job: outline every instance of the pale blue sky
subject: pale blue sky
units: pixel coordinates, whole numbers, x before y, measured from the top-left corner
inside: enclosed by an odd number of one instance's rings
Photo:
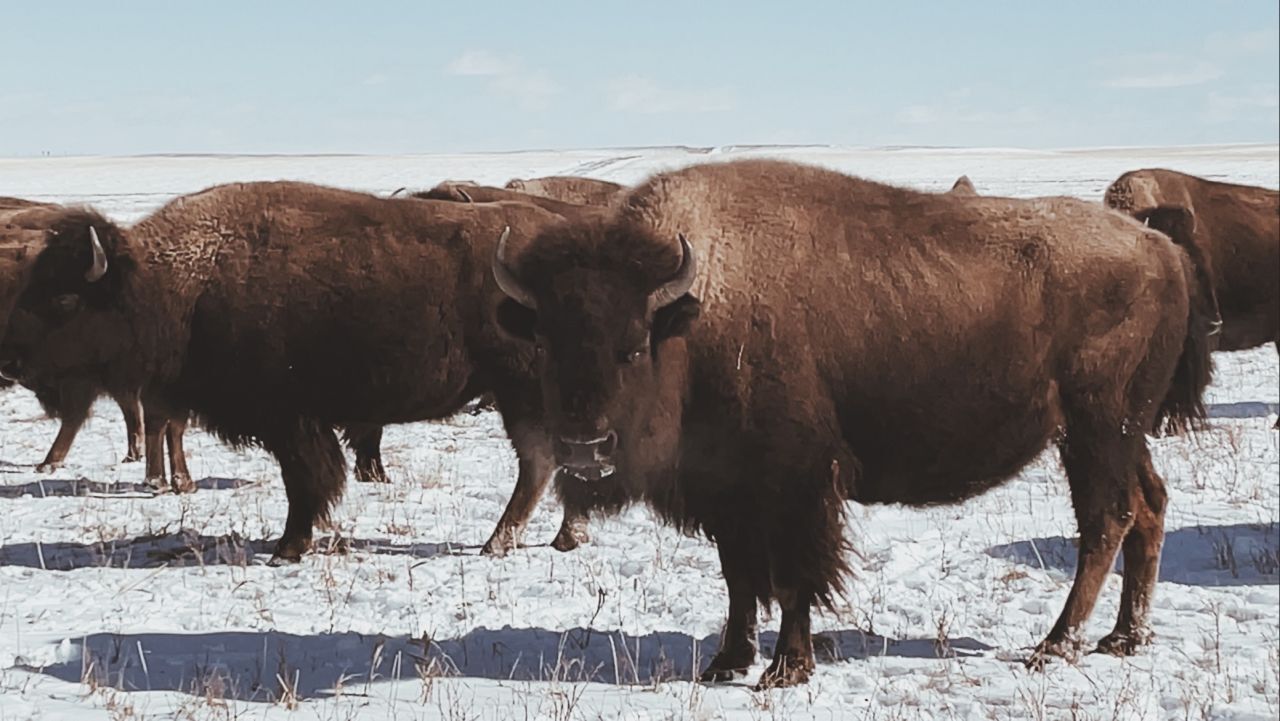
[[[0,0],[0,156],[190,152],[439,152],[673,144],[809,143],[1053,147],[1278,141],[1278,12],[1276,0],[1176,2],[793,2],[517,2],[449,0],[434,2],[92,2]]]

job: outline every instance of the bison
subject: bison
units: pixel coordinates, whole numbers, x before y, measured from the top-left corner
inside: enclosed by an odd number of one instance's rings
[[[1193,218],[1188,249],[1208,276],[1222,320],[1218,350],[1241,350],[1272,342],[1280,354],[1280,253],[1280,191],[1208,180],[1176,171],[1160,169],[1143,169],[1125,173],[1108,187],[1103,198],[1107,206],[1140,218],[1158,208],[1180,207],[1190,212]]]
[[[534,179],[512,179],[506,184],[505,188],[536,196],[541,196],[565,202],[593,206],[605,206],[610,204],[626,190],[624,186],[608,181],[576,176],[550,176]]]
[[[105,369],[106,388],[141,387],[148,433],[192,410],[203,424],[230,444],[260,444],[278,460],[290,506],[285,530],[273,553],[275,562],[296,560],[310,547],[313,525],[326,517],[344,486],[344,460],[333,428],[377,430],[381,425],[447,417],[484,392],[494,393],[518,456],[520,476],[511,506],[539,497],[553,469],[552,449],[543,429],[532,351],[503,337],[490,319],[502,295],[488,272],[500,231],[518,242],[560,218],[524,203],[457,204],[408,198],[390,199],[296,182],[228,184],[177,199],[126,231],[91,212],[67,212],[37,257],[14,314],[26,317],[27,331],[7,334],[0,358],[25,368],[74,371],[95,363]],[[507,513],[487,547],[500,553],[516,544],[524,519]],[[579,529],[565,525],[556,541],[571,545]],[[73,312],[58,311],[55,300],[74,295]]]
[[[1096,204],[1065,198],[1020,200],[927,194],[784,162],[755,160],[699,166],[655,176],[625,196],[610,216],[544,230],[524,249],[499,248],[492,269],[508,298],[497,310],[502,329],[536,349],[548,427],[560,468],[556,489],[568,503],[608,512],[642,501],[682,530],[703,532],[717,544],[730,601],[721,648],[702,675],[707,681],[731,678],[755,662],[757,604],[776,601],[783,611],[775,655],[760,685],[802,684],[814,669],[810,606],[830,603],[847,573],[842,523],[846,501],[924,506],[962,501],[1003,483],[1053,442],[1059,447],[1080,529],[1080,562],[1064,611],[1029,662],[1078,653],[1082,630],[1119,548],[1125,557],[1121,608],[1115,628],[1097,648],[1124,655],[1152,639],[1147,621],[1163,537],[1165,485],[1152,466],[1144,434],[1165,419],[1184,422],[1204,416],[1201,394],[1209,379],[1209,306],[1196,293],[1193,263],[1166,236]]]
[[[10,385],[16,382],[33,391],[47,414],[61,421],[59,430],[43,461],[37,467],[38,472],[49,472],[61,466],[90,411],[93,403],[104,391],[101,379],[93,368],[83,373],[50,377],[26,376],[18,379],[16,372],[7,373],[0,366],[0,385]],[[61,217],[62,207],[54,204],[0,196],[0,241],[10,247],[35,251],[49,229],[48,224]],[[126,430],[126,453],[122,462],[131,462],[143,459],[143,439],[142,408],[137,388],[110,393],[123,414]],[[14,295],[0,306],[0,319],[7,320],[13,304],[17,299],[16,291],[24,284],[15,277],[10,287]],[[65,297],[57,300],[59,312],[73,312],[75,299]],[[180,450],[174,460],[175,466],[182,474],[186,474],[186,466]],[[0,276],[7,279],[18,270],[14,264]],[[5,335],[5,322],[0,322],[0,339]]]

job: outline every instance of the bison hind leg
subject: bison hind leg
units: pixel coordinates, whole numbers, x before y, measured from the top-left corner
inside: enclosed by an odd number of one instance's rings
[[[1062,612],[1047,636],[1037,647],[1028,663],[1030,667],[1042,667],[1051,655],[1075,661],[1083,648],[1082,627],[1091,614],[1106,578],[1110,574],[1122,542],[1127,539],[1135,525],[1138,512],[1144,512],[1143,487],[1138,468],[1145,454],[1145,437],[1125,429],[1124,413],[1115,409],[1081,407],[1064,398],[1066,409],[1066,437],[1061,449],[1079,532],[1079,548],[1075,578]],[[1133,543],[1149,543],[1147,522]],[[1134,555],[1135,565],[1146,565],[1145,550]]]
[[[355,453],[354,475],[356,480],[363,483],[389,483],[390,481],[382,462],[381,445],[383,429],[380,425],[348,425],[344,430],[344,438],[347,444]]]

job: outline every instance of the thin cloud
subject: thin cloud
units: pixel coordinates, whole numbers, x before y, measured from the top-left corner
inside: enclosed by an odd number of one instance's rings
[[[1214,92],[1209,93],[1205,118],[1210,123],[1225,123],[1234,121],[1246,115],[1255,115],[1265,112],[1274,123],[1280,115],[1276,114],[1280,106],[1280,88],[1273,86],[1255,88],[1246,94],[1225,94]]]
[[[1188,64],[1184,60],[1181,65],[1175,61],[1169,61],[1170,67],[1157,67],[1164,62],[1153,62],[1148,59],[1137,60],[1136,65],[1142,66],[1109,78],[1102,83],[1106,87],[1124,89],[1156,89],[1186,87],[1203,84],[1221,78],[1224,72],[1214,64],[1206,61],[1198,61]],[[1122,58],[1118,65],[1125,66],[1126,62]]]
[[[975,110],[968,107],[951,105],[945,106],[921,104],[915,104],[902,109],[897,115],[898,120],[906,124],[921,125],[949,124],[984,125],[1021,125],[1042,122],[1043,118],[1039,112],[1030,106],[1023,106],[1009,110]]]
[[[682,113],[709,113],[730,111],[736,107],[736,101],[731,91],[724,88],[715,88],[703,90],[680,89],[666,87],[649,77],[635,74],[615,78],[608,83],[606,93],[609,107],[614,111],[647,114]]]
[[[519,58],[512,56],[502,56],[486,50],[471,50],[464,53],[446,64],[445,71],[449,74],[462,77],[485,78],[488,82],[488,89],[494,94],[513,99],[526,109],[539,110],[548,107],[551,98],[559,92],[559,87],[545,70],[527,68]]]
[[[461,76],[499,76],[518,73],[521,63],[513,57],[504,57],[485,50],[474,50],[465,52],[450,62],[445,68],[448,73]]]

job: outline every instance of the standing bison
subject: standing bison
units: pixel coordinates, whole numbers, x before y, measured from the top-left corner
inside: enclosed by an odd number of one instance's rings
[[[51,416],[60,420],[60,428],[51,447],[37,468],[38,472],[49,472],[61,466],[97,398],[106,390],[97,368],[85,367],[84,372],[46,376],[19,374],[16,369],[0,368],[0,384],[7,385],[17,382],[34,392],[43,409]],[[33,253],[39,250],[47,232],[54,229],[51,224],[65,217],[64,209],[59,205],[0,196],[0,245]],[[126,452],[123,462],[141,461],[143,455],[142,408],[137,388],[111,393],[122,413],[126,428]],[[0,338],[4,337],[8,319],[24,281],[14,276],[19,271],[14,257],[7,268],[0,268],[0,277],[7,287],[6,297],[0,305]],[[74,312],[75,298],[65,297],[55,300],[50,312]],[[175,462],[185,474],[185,462],[180,455]],[[20,316],[17,321],[20,327],[25,316]]]
[[[413,199],[388,199],[294,182],[228,184],[177,199],[126,232],[90,212],[68,212],[37,257],[14,314],[26,316],[27,331],[7,334],[0,358],[25,368],[73,372],[95,364],[103,368],[108,387],[142,387],[148,434],[192,410],[207,427],[231,444],[260,444],[278,460],[290,506],[284,532],[275,550],[275,560],[295,560],[310,547],[313,525],[326,517],[344,486],[344,461],[333,426],[366,430],[388,424],[447,417],[484,392],[494,393],[520,460],[516,495],[539,496],[553,468],[552,451],[541,424],[541,400],[531,365],[533,352],[506,340],[490,320],[502,295],[489,274],[489,260],[504,227],[515,243],[559,220],[557,216],[522,203],[459,204]],[[522,528],[510,526],[496,530],[490,551],[513,547]],[[57,309],[57,298],[77,298],[70,312]]]
[[[730,598],[722,647],[702,676],[714,681],[741,673],[755,661],[757,604],[777,601],[783,611],[776,652],[760,683],[765,686],[804,683],[814,667],[809,608],[829,604],[847,572],[842,522],[845,501],[926,505],[959,502],[1003,483],[1054,441],[1060,449],[1080,529],[1080,563],[1065,608],[1032,660],[1078,653],[1082,628],[1121,547],[1125,560],[1121,610],[1114,630],[1099,643],[1099,650],[1125,655],[1151,639],[1148,616],[1163,537],[1164,483],[1152,466],[1144,434],[1166,418],[1181,422],[1204,414],[1200,396],[1209,379],[1208,306],[1194,294],[1192,262],[1165,236],[1097,205],[1070,199],[963,198],[905,190],[813,168],[767,160],[696,166],[653,178],[627,194],[610,218],[546,230],[522,250],[498,249],[493,272],[510,299],[498,308],[501,326],[536,349],[549,430],[554,435],[559,492],[567,502],[612,511],[641,500],[681,529],[702,531],[717,543]]]
[[[1194,222],[1188,235],[1191,252],[1206,273],[1215,293],[1222,323],[1219,350],[1241,350],[1272,342],[1280,354],[1280,191],[1213,181],[1170,170],[1147,169],[1127,172],[1107,188],[1104,199],[1106,206],[1140,217],[1160,207],[1178,207],[1190,212]],[[1159,227],[1173,234],[1174,229]]]

